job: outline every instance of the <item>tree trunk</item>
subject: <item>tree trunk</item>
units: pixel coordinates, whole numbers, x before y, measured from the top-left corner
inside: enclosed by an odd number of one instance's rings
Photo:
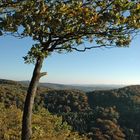
[[[23,116],[22,121],[22,132],[21,139],[24,140],[31,140],[32,132],[32,122],[31,124],[32,116],[32,112],[34,101],[34,97],[35,99],[36,92],[40,77],[46,74],[47,73],[40,73],[42,66],[42,65],[44,58],[39,57],[36,62],[35,67],[34,69],[32,78],[30,83],[28,89],[25,101],[24,108]]]

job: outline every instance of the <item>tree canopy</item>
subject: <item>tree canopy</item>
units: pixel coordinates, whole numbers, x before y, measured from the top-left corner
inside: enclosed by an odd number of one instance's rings
[[[86,51],[88,49],[96,48],[117,46],[118,47],[127,47],[133,38],[139,30],[140,26],[140,4],[139,0],[113,0],[115,1],[107,0],[45,0],[0,0],[0,35],[11,35],[20,38],[29,37],[35,41],[28,53],[24,58],[26,63],[35,63],[35,67],[27,93],[25,101],[22,124],[22,140],[30,140],[32,135],[32,129],[31,125],[32,111],[34,100],[39,80],[42,76],[46,75],[46,72],[41,73],[42,64],[44,59],[50,54],[55,51],[60,52],[70,52],[74,50],[82,52]],[[91,45],[87,46],[84,44],[86,41],[91,42]]]
[[[37,58],[38,56],[47,57],[49,53],[55,51],[59,52],[76,50],[77,51],[84,51],[88,49],[94,48],[115,46],[120,47],[124,47],[128,46],[130,42],[133,37],[137,32],[140,26],[140,3],[136,0],[113,0],[115,1],[107,0],[70,0],[40,0],[36,1],[32,0],[25,0],[17,1],[9,0],[8,4],[4,1],[0,6],[0,11],[6,13],[1,18],[0,26],[3,31],[3,33],[9,31],[13,33],[17,37],[31,37],[35,42],[28,54],[25,58],[26,62],[32,62],[33,58]],[[86,41],[91,42],[91,46],[80,46]]]

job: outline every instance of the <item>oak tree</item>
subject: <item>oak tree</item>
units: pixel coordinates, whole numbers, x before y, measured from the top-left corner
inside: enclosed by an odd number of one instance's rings
[[[21,38],[26,37],[31,37],[35,42],[32,46],[28,53],[24,58],[26,63],[34,63],[35,66],[30,84],[28,89],[24,107],[24,111],[22,125],[22,140],[27,140],[31,139],[32,131],[31,123],[32,113],[32,109],[37,88],[39,80],[42,76],[46,75],[46,72],[41,72],[42,64],[45,58],[53,52],[67,52],[76,51],[83,52],[89,49],[99,48],[104,47],[127,47],[133,38],[137,33],[140,27],[140,4],[138,0],[75,0],[12,0],[1,0],[0,9],[0,26],[1,34],[10,34],[17,37]],[[89,46],[82,45],[85,41],[91,42],[91,45]]]

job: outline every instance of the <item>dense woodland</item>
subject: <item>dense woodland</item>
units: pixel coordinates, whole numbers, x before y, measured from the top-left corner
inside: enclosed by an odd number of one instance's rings
[[[139,114],[139,94],[137,94],[137,87],[128,87],[120,90],[102,91],[87,93],[81,91],[71,90],[56,90],[38,87],[38,84],[41,77],[47,75],[47,72],[42,72],[42,66],[45,59],[55,52],[60,53],[64,53],[76,51],[79,52],[85,52],[86,50],[98,48],[128,47],[134,37],[138,34],[140,27],[140,4],[139,0],[76,0],[36,0],[0,0],[0,36],[5,36],[10,35],[19,39],[30,38],[33,42],[28,51],[26,56],[23,57],[25,63],[31,63],[35,64],[30,83],[28,88],[15,82],[1,81],[0,88],[0,93],[1,109],[5,114],[2,115],[0,121],[1,125],[0,134],[1,139],[19,139],[19,137],[14,135],[21,135],[21,140],[42,139],[50,139],[49,134],[52,129],[47,129],[45,125],[55,128],[51,139],[86,139],[86,138],[98,140],[115,140],[132,139],[139,140],[139,122],[138,118]],[[52,114],[62,118],[61,123],[57,124],[53,123],[55,119],[46,118],[49,122],[44,121],[46,112],[42,117],[40,112],[43,108]],[[72,128],[69,135],[65,132],[61,133],[61,129],[66,121]],[[12,114],[9,114],[12,110],[19,113],[14,120],[10,121]],[[37,119],[37,125],[33,120],[32,116],[33,112]],[[77,132],[78,138],[73,133],[71,138],[72,130]],[[20,127],[21,122],[20,121],[22,112],[22,132]],[[85,42],[93,43],[90,45],[85,45]],[[41,128],[41,129],[37,128],[45,122]],[[46,124],[52,121],[52,124]],[[56,118],[56,123],[59,119]],[[33,133],[40,133],[36,135]],[[67,128],[63,130],[67,131]],[[63,138],[59,138],[60,135]]]
[[[40,139],[45,140],[50,139],[55,140],[59,139],[70,140],[90,139],[97,140],[140,140],[140,118],[139,120],[140,112],[140,86],[129,86],[123,88],[111,90],[107,90],[95,91],[86,93],[82,91],[78,90],[55,90],[43,87],[39,87],[35,101],[34,109],[33,122],[33,139],[35,140]],[[23,105],[25,98],[27,87],[17,82],[5,80],[0,80],[0,112],[1,110],[0,119],[0,126],[4,126],[0,128],[0,139],[7,140],[19,140],[21,131],[21,120]]]

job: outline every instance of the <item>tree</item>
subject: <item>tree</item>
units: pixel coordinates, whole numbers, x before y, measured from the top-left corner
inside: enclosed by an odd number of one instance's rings
[[[32,109],[37,88],[39,80],[41,77],[47,74],[46,72],[41,72],[42,63],[47,56],[53,52],[57,51],[58,52],[70,52],[74,50],[76,51],[83,52],[89,49],[105,47],[124,47],[129,46],[130,41],[137,32],[140,26],[140,3],[136,0],[113,0],[115,1],[107,0],[67,0],[37,0],[39,1],[31,0],[10,0],[8,1],[2,1],[0,7],[4,7],[3,13],[5,12],[6,17],[1,16],[0,27],[2,34],[9,32],[13,35],[20,38],[25,37],[30,37],[34,40],[35,44],[31,48],[28,53],[24,58],[26,63],[35,63],[35,66],[32,78],[28,89],[26,98],[24,108],[22,131],[22,140],[27,140],[31,139],[32,129],[31,125]],[[91,46],[87,47],[81,45],[86,41],[91,42]]]
[[[77,132],[73,132],[71,127],[65,122],[62,123],[62,117],[59,117],[55,115],[51,115],[46,109],[42,108],[42,109],[33,114],[33,133],[32,140],[54,140],[58,139],[65,140],[65,139],[69,140],[74,139],[83,140],[87,140],[87,137],[85,136],[80,136]],[[0,129],[0,139],[3,140],[19,140],[21,137],[20,132],[21,134],[21,125],[22,115],[22,111],[15,106],[13,105],[8,108],[6,108],[4,104],[0,103],[0,112],[1,110],[0,117],[0,126],[2,126]]]

